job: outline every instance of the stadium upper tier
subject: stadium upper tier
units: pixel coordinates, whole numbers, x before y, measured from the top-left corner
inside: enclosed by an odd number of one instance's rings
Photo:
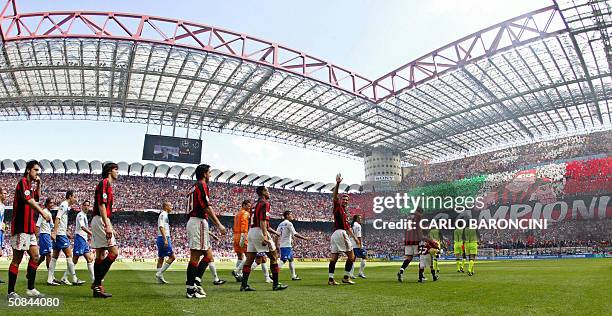
[[[259,175],[254,173],[236,172],[230,170],[222,171],[218,169],[211,169],[212,181],[217,182],[231,183],[249,185],[263,185],[274,188],[304,191],[331,191],[336,183],[330,183],[314,182],[275,176]],[[122,175],[190,180],[194,180],[195,167],[184,167],[177,165],[171,167],[165,164],[157,165],[150,163],[142,164],[137,162],[129,164],[123,161],[117,163],[119,167],[119,174]],[[76,162],[70,159],[64,161],[57,159],[51,161],[47,159],[43,159],[39,161],[41,165],[43,174],[92,174],[97,175],[101,174],[103,162],[96,160],[89,162],[85,160],[80,160]],[[22,173],[25,169],[26,161],[22,159],[15,160],[5,159],[0,161],[0,173]],[[363,191],[363,187],[358,184],[341,184],[339,190],[342,192],[358,192]]]
[[[343,155],[362,157],[379,146],[399,151],[404,161],[438,160],[460,153],[489,150],[516,142],[532,141],[552,135],[562,136],[612,128],[609,102],[612,88],[610,35],[612,26],[610,5],[605,1],[572,1],[540,9],[502,22],[435,50],[375,80],[370,80],[351,71],[298,51],[244,34],[182,20],[125,13],[73,11],[29,13],[18,12],[15,0],[9,0],[0,16],[2,51],[0,58],[0,120],[57,119],[104,120],[163,125],[259,137]]]

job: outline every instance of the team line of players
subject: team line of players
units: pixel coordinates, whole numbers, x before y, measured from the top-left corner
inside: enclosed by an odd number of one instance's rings
[[[91,228],[88,228],[87,214],[91,205],[89,201],[83,202],[76,221],[75,233],[74,254],[67,234],[68,212],[77,202],[75,192],[69,190],[60,206],[54,221],[50,211],[55,206],[53,200],[47,199],[42,207],[38,204],[42,186],[40,176],[41,168],[38,161],[32,160],[27,163],[23,177],[19,181],[15,190],[11,223],[11,247],[14,252],[9,267],[8,298],[21,297],[14,291],[21,261],[26,251],[29,256],[26,278],[28,282],[26,295],[33,297],[45,296],[34,287],[38,267],[43,261],[47,262],[48,272],[47,285],[54,286],[65,284],[81,285],[85,283],[76,276],[75,265],[81,256],[85,257],[92,282],[93,298],[107,298],[113,296],[104,289],[103,280],[119,253],[114,229],[110,220],[113,213],[113,182],[118,179],[118,164],[108,163],[103,166],[101,181],[96,185],[93,204]],[[279,233],[270,227],[270,191],[261,185],[256,190],[258,198],[251,210],[251,201],[243,201],[243,214],[236,217],[239,231],[235,240],[235,249],[239,257],[234,275],[241,284],[240,291],[255,291],[248,283],[251,268],[263,260],[263,253],[270,260],[271,282],[273,291],[285,290],[288,286],[278,282],[279,266],[277,249],[271,235],[281,236],[281,259],[284,263],[289,262],[293,280],[301,280],[295,272],[291,247],[292,237],[309,239],[298,234],[291,223],[292,217],[290,212],[284,212],[285,221],[278,227]],[[189,192],[189,219],[187,223],[187,239],[190,255],[186,273],[186,298],[202,298],[206,296],[201,284],[202,276],[208,267],[215,270],[210,238],[218,238],[209,231],[209,219],[215,225],[221,234],[225,234],[226,230],[217,217],[210,202],[210,195],[208,185],[211,174],[210,165],[202,164],[195,169],[196,182]],[[342,283],[355,284],[350,278],[355,252],[364,259],[360,235],[355,235],[349,225],[347,208],[349,195],[339,196],[338,191],[342,178],[338,174],[333,195],[334,203],[333,213],[335,230],[331,239],[332,256],[329,267],[329,285],[338,284],[333,278],[336,263],[340,254],[344,253],[348,258]],[[172,211],[172,204],[164,203],[158,222],[158,269],[156,275],[158,282],[166,283],[163,274],[175,259],[171,244],[168,213]],[[55,268],[61,251],[66,256],[67,270],[59,282],[55,277]],[[91,237],[95,258],[91,255],[87,241]],[[224,284],[213,271],[215,284]],[[357,250],[353,251],[353,244],[358,245]],[[40,215],[35,223],[35,213]],[[363,273],[364,261],[360,275],[364,277]]]
[[[81,256],[86,259],[94,297],[105,298],[113,296],[102,287],[103,279],[118,255],[118,248],[115,238],[115,232],[110,220],[113,212],[113,199],[112,183],[118,179],[118,166],[114,162],[103,165],[102,180],[96,185],[93,207],[93,216],[90,229],[87,217],[92,202],[84,201],[81,205],[81,211],[77,214],[74,235],[74,249],[70,245],[67,234],[68,212],[77,202],[75,192],[68,190],[53,221],[50,210],[55,206],[51,199],[46,199],[43,209],[38,203],[41,187],[39,162],[33,160],[27,163],[25,173],[16,186],[11,225],[13,256],[9,269],[8,297],[20,297],[15,291],[18,268],[26,251],[30,256],[26,276],[28,283],[27,296],[44,296],[33,286],[38,266],[45,260],[48,268],[47,284],[51,286],[85,284],[76,275],[75,266]],[[293,218],[290,210],[283,213],[283,220],[275,231],[270,225],[270,193],[266,187],[260,186],[256,188],[258,199],[254,205],[251,200],[243,200],[241,209],[235,216],[233,229],[234,235],[233,246],[238,258],[232,274],[241,285],[239,291],[255,291],[248,283],[251,270],[261,263],[267,282],[271,283],[274,291],[285,290],[288,286],[277,281],[280,268],[278,259],[284,264],[288,262],[292,280],[301,280],[295,271],[292,247],[293,237],[310,240],[297,233],[292,223]],[[210,239],[220,239],[209,230],[209,219],[223,235],[227,231],[217,217],[211,204],[208,184],[211,174],[209,165],[201,164],[195,170],[196,182],[188,193],[189,199],[189,219],[187,223],[187,240],[190,251],[186,274],[186,298],[205,298],[206,294],[202,287],[202,276],[209,266],[213,275],[213,284],[218,285],[226,283],[217,276]],[[350,226],[348,210],[349,196],[338,192],[342,177],[338,173],[333,193],[333,209],[334,231],[330,240],[331,256],[328,269],[328,285],[338,285],[334,278],[336,264],[341,253],[347,257],[341,283],[355,285],[353,271],[355,258],[361,258],[359,277],[365,278],[366,253],[363,247],[361,232],[361,216],[355,215]],[[406,259],[397,275],[400,283],[404,272],[414,255],[420,255],[419,281],[424,280],[423,269],[430,265],[433,278],[437,280],[437,260],[441,237],[431,236],[425,237],[420,229],[407,230],[405,248]],[[156,278],[159,283],[168,283],[162,275],[176,259],[172,247],[168,214],[172,212],[172,205],[166,201],[158,218],[157,231],[158,260]],[[60,281],[55,278],[55,268],[61,251],[65,254],[67,269]],[[473,262],[477,246],[469,244],[470,264],[468,274],[473,275]],[[88,241],[90,236],[96,257],[91,255]],[[463,271],[463,264],[457,256],[458,270]],[[417,210],[414,220],[419,220],[423,210]],[[7,194],[4,190],[0,190],[1,203]],[[279,239],[280,256],[275,242],[273,236]],[[270,261],[270,276],[265,261],[266,256]],[[39,213],[38,221],[34,223],[35,211]]]

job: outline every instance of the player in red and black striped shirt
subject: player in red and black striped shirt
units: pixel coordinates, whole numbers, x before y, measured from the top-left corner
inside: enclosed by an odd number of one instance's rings
[[[399,271],[397,274],[397,278],[399,282],[403,282],[403,273],[404,271],[412,260],[414,256],[418,255],[418,247],[419,243],[423,237],[422,231],[420,227],[420,223],[423,213],[423,211],[419,206],[409,219],[415,224],[414,229],[407,229],[405,233],[405,258]]]
[[[288,286],[278,282],[278,277],[280,270],[278,263],[278,253],[274,242],[269,234],[277,234],[270,226],[270,201],[269,203],[270,195],[269,191],[265,186],[260,186],[255,189],[258,196],[258,200],[251,215],[250,227],[247,238],[248,243],[247,246],[246,261],[243,267],[243,278],[242,276],[240,291],[255,291],[248,285],[248,281],[251,270],[251,266],[255,260],[257,253],[265,252],[270,260],[270,267],[272,271],[273,291],[285,290]]]
[[[190,260],[187,267],[186,294],[186,298],[202,298],[207,297],[198,278],[201,279],[206,269],[213,258],[212,250],[210,241],[208,219],[210,217],[219,230],[221,235],[225,234],[226,228],[221,224],[213,210],[210,201],[210,194],[208,185],[211,174],[210,166],[206,164],[201,164],[195,169],[196,182],[192,189],[190,198],[191,202],[190,204],[191,208],[189,214],[190,217],[187,223],[187,232],[188,244],[190,251]]]
[[[8,273],[9,277],[8,292],[8,298],[19,298],[19,295],[15,293],[15,286],[18,273],[18,268],[23,258],[24,252],[27,251],[30,257],[26,276],[28,283],[26,294],[32,297],[40,297],[44,296],[39,291],[34,288],[36,273],[40,257],[35,232],[35,220],[34,222],[35,211],[47,221],[51,220],[50,214],[46,214],[38,204],[41,190],[41,183],[39,175],[41,170],[40,165],[35,159],[27,163],[24,175],[17,184],[14,197],[12,218],[11,225],[11,245],[13,249],[13,256]]]
[[[334,232],[331,237],[330,241],[331,245],[331,257],[328,270],[329,274],[328,285],[335,285],[339,284],[334,279],[334,275],[336,263],[338,261],[340,253],[344,253],[347,257],[344,275],[342,283],[351,284],[351,285],[355,284],[350,278],[350,273],[352,269],[355,258],[353,250],[353,246],[351,242],[351,238],[355,239],[352,230],[348,221],[350,214],[348,214],[347,208],[349,200],[349,196],[344,193],[340,201],[338,193],[342,178],[339,173],[336,177],[336,185],[333,191],[333,206],[334,228]]]
[[[93,213],[94,216],[91,223],[92,239],[92,247],[96,249],[96,258],[94,264],[94,280],[92,287],[94,297],[103,298],[112,297],[112,294],[105,292],[102,281],[117,257],[119,252],[115,238],[115,234],[110,219],[113,212],[113,207],[114,197],[112,188],[112,184],[118,179],[118,165],[114,163],[108,163],[103,166],[102,175],[102,180],[96,185]]]

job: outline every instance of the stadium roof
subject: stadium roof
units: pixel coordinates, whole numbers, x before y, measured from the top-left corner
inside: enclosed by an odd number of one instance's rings
[[[377,147],[384,147],[400,152],[404,161],[437,160],[476,151],[487,151],[504,145],[611,128],[610,97],[612,92],[610,35],[612,26],[609,3],[605,1],[570,0],[513,18],[467,36],[416,59],[374,80],[302,52],[248,35],[188,21],[127,13],[73,11],[28,13],[19,12],[15,1],[9,0],[0,15],[3,43],[0,58],[0,120],[56,119],[103,120],[156,124],[258,137],[343,155],[361,157]]]
[[[263,185],[276,188],[292,190],[307,191],[311,192],[324,190],[331,191],[335,184],[331,183],[325,184],[295,179],[276,177],[271,177],[267,175],[247,174],[243,172],[235,172],[230,170],[222,171],[214,168],[211,172],[212,176],[212,181],[217,182],[233,183],[245,185]],[[123,176],[127,175],[131,176],[146,177],[169,178],[187,180],[194,180],[195,170],[193,167],[182,167],[178,165],[170,166],[164,164],[156,165],[148,163],[143,166],[141,163],[136,162],[129,164],[123,161],[117,163],[119,167],[119,174]],[[81,160],[77,163],[73,160],[62,161],[58,159],[51,161],[43,159],[39,161],[41,165],[43,174],[100,174],[102,170],[102,162],[95,160],[90,162]],[[0,161],[0,173],[22,173],[25,169],[26,165],[26,161],[22,159],[16,160],[4,159]],[[339,189],[342,192],[362,192],[365,188],[358,184],[347,185],[342,183]]]

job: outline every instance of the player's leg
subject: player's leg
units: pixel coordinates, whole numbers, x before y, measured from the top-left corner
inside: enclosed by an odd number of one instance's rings
[[[465,268],[465,263],[467,259],[466,254],[466,246],[464,242],[461,246],[461,252],[462,256],[461,265],[461,272],[463,272],[465,271],[464,266]]]
[[[4,234],[4,231],[0,230],[0,258],[2,257],[3,253]],[[0,280],[0,284],[2,284],[6,282],[1,279]],[[0,226],[2,225],[0,222]]]
[[[350,272],[349,277],[351,279],[355,279],[354,272],[355,266],[353,263],[353,265]],[[356,258],[358,258],[359,257],[358,250],[357,248],[353,248],[353,250],[352,250]]]
[[[273,281],[271,277],[270,278],[270,273],[267,262],[266,255],[265,253],[262,253],[261,256],[257,257],[259,258],[259,262],[256,262],[261,265],[263,276],[264,274],[264,279],[266,283],[273,283]]]
[[[240,251],[236,251],[237,256],[237,260],[235,268],[232,273],[232,274],[236,279],[237,283],[241,281],[242,272],[242,269],[246,261],[246,257],[244,252]]]
[[[328,281],[328,285],[338,285],[338,284],[334,279],[335,268],[339,257],[339,253],[334,253],[332,252],[330,259],[328,270],[328,277],[329,275]]]
[[[55,279],[54,274],[55,271],[58,258],[59,258],[60,250],[59,248],[56,248],[56,242],[53,242],[53,249],[51,254],[51,258],[48,270],[47,284],[49,285],[53,285],[55,283],[60,283],[59,281]]]
[[[350,276],[353,266],[355,260],[355,256],[352,250],[351,250],[344,252],[347,257],[347,259],[345,265],[344,277],[343,278],[342,283],[348,284],[352,285],[355,284],[350,278]]]
[[[397,278],[399,282],[403,282],[403,274],[404,272],[407,268],[412,260],[414,255],[415,255],[417,250],[417,246],[415,245],[406,245],[405,248],[405,258],[399,271],[397,274]]]
[[[159,283],[168,284],[169,282],[165,280],[163,274],[171,265],[175,260],[176,258],[173,251],[172,251],[168,253],[166,253],[167,257],[167,258],[164,262],[164,257],[160,257],[161,260],[158,261],[158,265],[159,267],[156,275]],[[161,261],[161,265],[160,263],[159,261]]]
[[[87,264],[87,266],[92,282],[95,280],[94,265],[94,257],[91,252],[87,248],[87,252],[85,252],[83,256],[85,257]]]
[[[472,276],[474,273],[474,269],[475,259],[476,255],[472,254],[469,255],[469,260],[468,275]]]
[[[68,246],[69,247],[64,248],[63,251],[66,257],[67,270],[66,271],[61,281],[62,283],[70,285],[70,281],[68,281],[67,277],[68,275],[72,277],[74,286],[75,285],[82,285],[84,282],[77,279],[76,276],[75,266],[73,260],[73,254],[72,247]],[[68,244],[69,245],[69,241]]]
[[[278,278],[279,278],[280,268],[278,262],[279,255],[277,249],[267,252],[267,255],[270,260],[270,267],[272,271],[273,289],[275,291],[284,290],[289,286],[279,283]]]
[[[194,249],[190,249],[190,257],[186,272],[187,274],[187,279],[186,283],[187,289],[187,298],[200,298],[205,297],[205,294],[201,295],[198,290],[199,290],[196,284],[196,279],[198,276],[198,266],[201,258],[203,254],[203,251]]]
[[[466,245],[467,256],[468,254],[469,258],[468,275],[470,276],[474,275],[474,268],[475,260],[477,253],[478,246],[477,242],[471,242]]]
[[[32,243],[29,248],[28,253],[30,257],[28,264],[26,277],[27,279],[27,289],[26,294],[31,297],[43,297],[45,296],[35,289],[35,284],[36,274],[38,267],[38,262],[40,258],[38,246],[34,243]]]
[[[8,271],[8,277],[9,281],[8,286],[8,290],[9,298],[14,298],[19,297],[15,292],[15,286],[20,264],[22,260],[24,254],[24,250],[13,249],[13,255]],[[19,238],[19,236],[14,236],[11,238]]]
[[[202,251],[202,257],[198,264],[198,267],[196,281],[196,286],[201,286],[201,281],[206,270],[213,259],[212,250],[211,248],[206,249],[208,250]]]
[[[456,268],[459,273],[463,272],[462,262],[461,261],[462,251],[460,246],[455,245],[454,248],[454,252],[456,260]]]
[[[248,285],[248,281],[251,270],[251,266],[256,259],[256,252],[252,252],[250,251],[246,253],[246,258],[243,266],[241,284],[240,291],[253,291],[255,290]]]
[[[425,255],[420,255],[419,258],[419,275],[418,282],[421,283],[424,281],[424,271],[427,264]]]
[[[435,254],[437,255],[433,256],[433,267],[437,274],[438,272],[439,274],[440,269],[439,271],[439,254]]]
[[[102,261],[102,271],[101,269],[102,275],[100,281],[105,278],[106,275],[110,269],[111,265],[113,264],[116,259],[118,255],[118,247],[114,246],[110,246],[112,247],[109,247],[106,256]]]
[[[367,254],[366,254],[364,249],[362,247],[361,249],[361,258],[359,274],[358,276],[365,279],[366,278],[367,278],[364,273],[365,268],[366,266]]]
[[[159,275],[165,258],[164,256],[158,256],[156,267],[157,271],[157,273],[155,274]]]
[[[226,281],[219,278],[218,275],[216,268],[215,262],[214,260],[214,256],[212,256],[212,258],[209,263],[209,268],[213,277],[213,284],[216,285],[221,285],[225,283],[226,283]],[[211,253],[212,255],[212,250]]]
[[[433,281],[437,281],[438,279],[437,273],[433,263],[435,262],[436,255],[428,254],[427,257],[429,257],[428,262],[429,260],[430,266],[430,272],[432,276]]]
[[[286,258],[289,263],[289,267],[293,281],[301,280],[301,278],[296,274],[294,262],[293,252],[292,248],[289,248],[288,253]]]

